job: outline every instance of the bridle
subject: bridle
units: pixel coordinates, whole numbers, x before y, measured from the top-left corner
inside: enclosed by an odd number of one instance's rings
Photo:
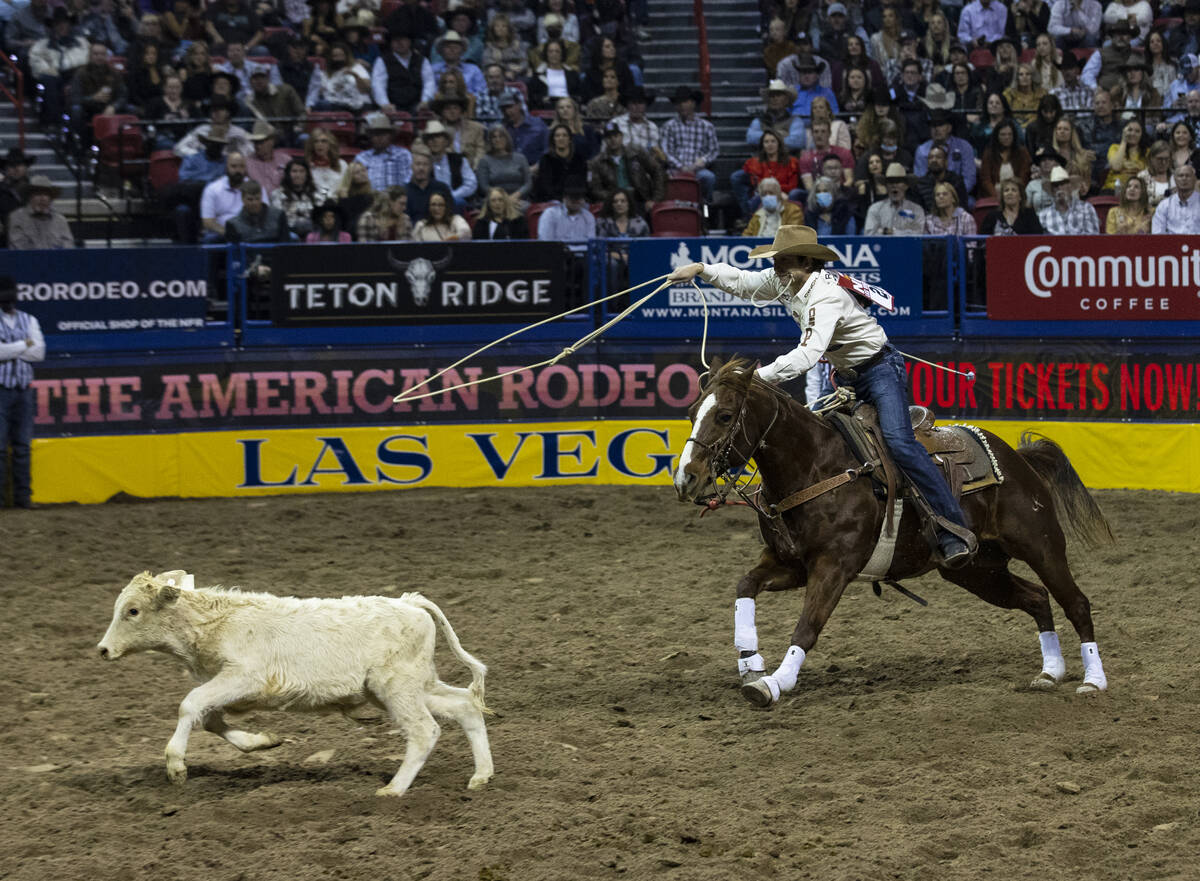
[[[739,433],[750,443],[745,427],[745,423],[750,397],[749,386],[743,396],[738,412],[729,424],[723,436],[713,443],[707,443],[692,435],[687,440],[710,453],[709,470],[716,491],[713,495],[695,500],[697,504],[713,509],[725,504],[738,504],[725,501],[731,493],[735,493],[742,499],[742,503],[752,508],[762,515],[771,518],[778,515],[763,509],[757,501],[762,489],[747,494],[746,490],[757,473],[757,469],[742,482],[735,476],[730,476],[730,454],[736,452],[744,463],[749,463],[761,449],[767,448],[766,439],[780,415],[779,392],[767,386],[772,393],[773,412],[771,419],[747,455],[735,450]]]

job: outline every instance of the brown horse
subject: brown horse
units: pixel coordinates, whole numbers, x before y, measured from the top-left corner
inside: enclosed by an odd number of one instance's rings
[[[735,637],[744,696],[757,706],[770,706],[795,685],[798,670],[850,582],[865,568],[883,527],[887,504],[877,498],[870,479],[853,479],[779,514],[771,508],[796,492],[860,467],[835,427],[776,388],[758,379],[748,361],[736,359],[724,365],[717,363],[690,415],[694,429],[680,456],[674,481],[680,500],[704,503],[719,482],[728,487],[729,475],[753,459],[759,470],[762,491],[755,501],[765,546],[758,564],[738,582],[735,603]],[[1085,671],[1080,693],[1103,691],[1107,686],[1094,635],[1089,601],[1077,586],[1067,564],[1061,515],[1076,536],[1090,543],[1113,538],[1104,517],[1059,446],[1048,440],[1024,436],[1017,450],[985,431],[1003,482],[963,497],[963,507],[981,543],[977,555],[962,569],[939,568],[940,575],[995,606],[1026,611],[1038,625],[1044,665],[1031,687],[1050,690],[1064,679],[1066,671],[1046,590],[1059,603],[1079,636]],[[803,609],[782,664],[773,674],[766,676],[754,622],[754,600],[761,591],[783,590],[806,586]],[[906,501],[888,579],[913,578],[937,567],[937,561]],[[1010,559],[1026,561],[1045,587],[1008,572]]]

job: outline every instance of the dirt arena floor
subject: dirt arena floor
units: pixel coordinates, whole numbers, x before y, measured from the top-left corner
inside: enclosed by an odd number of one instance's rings
[[[802,670],[799,687],[771,712],[755,711],[737,694],[732,643],[733,584],[757,556],[758,532],[744,509],[700,520],[667,489],[609,488],[386,493],[139,503],[0,512],[0,635],[5,671],[0,688],[0,878],[33,881],[412,879],[519,881],[616,878],[732,881],[736,879],[1196,879],[1200,844],[1200,690],[1195,655],[1200,587],[1200,496],[1143,492],[1098,493],[1121,543],[1095,551],[1072,550],[1079,581],[1092,601],[1111,691],[1093,698],[1026,690],[1041,663],[1031,620],[992,608],[934,577],[909,583],[931,606],[852,587]],[[203,584],[223,583],[309,596],[421,590],[443,607],[466,647],[488,663],[489,727],[497,775],[483,791],[466,790],[471,764],[466,738],[452,722],[406,797],[380,800],[372,793],[395,772],[404,745],[385,725],[356,726],[339,717],[252,713],[243,724],[286,736],[278,750],[244,755],[206,732],[192,736],[186,785],[168,784],[161,755],[189,680],[172,660],[148,654],[104,664],[93,648],[108,624],[115,596],[134,572],[186,567]],[[759,602],[760,637],[772,668],[786,647],[803,595],[769,594]],[[1056,607],[1071,676],[1082,676],[1077,640]],[[440,673],[465,685],[464,669],[439,649]]]

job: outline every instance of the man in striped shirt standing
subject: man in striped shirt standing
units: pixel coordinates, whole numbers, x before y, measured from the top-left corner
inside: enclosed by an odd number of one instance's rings
[[[33,369],[31,363],[45,358],[45,344],[37,318],[16,309],[16,286],[11,276],[0,276],[0,464],[5,474],[4,495],[0,499],[8,498],[7,488],[11,483],[13,504],[21,508],[32,508],[31,491],[31,444],[34,421]],[[12,466],[8,465],[10,450]]]

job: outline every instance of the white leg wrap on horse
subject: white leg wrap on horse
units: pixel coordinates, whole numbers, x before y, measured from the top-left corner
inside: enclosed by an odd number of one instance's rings
[[[790,691],[795,687],[799,671],[806,655],[803,649],[796,646],[790,646],[783,660],[780,665],[771,677],[782,692]]]
[[[755,623],[755,600],[751,598],[737,598],[735,602],[735,647],[740,651],[758,652],[758,641]]]
[[[1084,683],[1094,685],[1098,690],[1106,690],[1107,682],[1098,650],[1097,643],[1093,642],[1081,643],[1081,654],[1084,666]]]
[[[1061,682],[1065,675],[1066,669],[1057,633],[1052,631],[1038,633],[1043,659],[1042,671],[1054,678],[1056,682]]]
[[[743,675],[748,672],[752,672],[761,673],[765,672],[765,662],[761,655],[757,653],[752,656],[738,659],[738,670],[739,676]]]

